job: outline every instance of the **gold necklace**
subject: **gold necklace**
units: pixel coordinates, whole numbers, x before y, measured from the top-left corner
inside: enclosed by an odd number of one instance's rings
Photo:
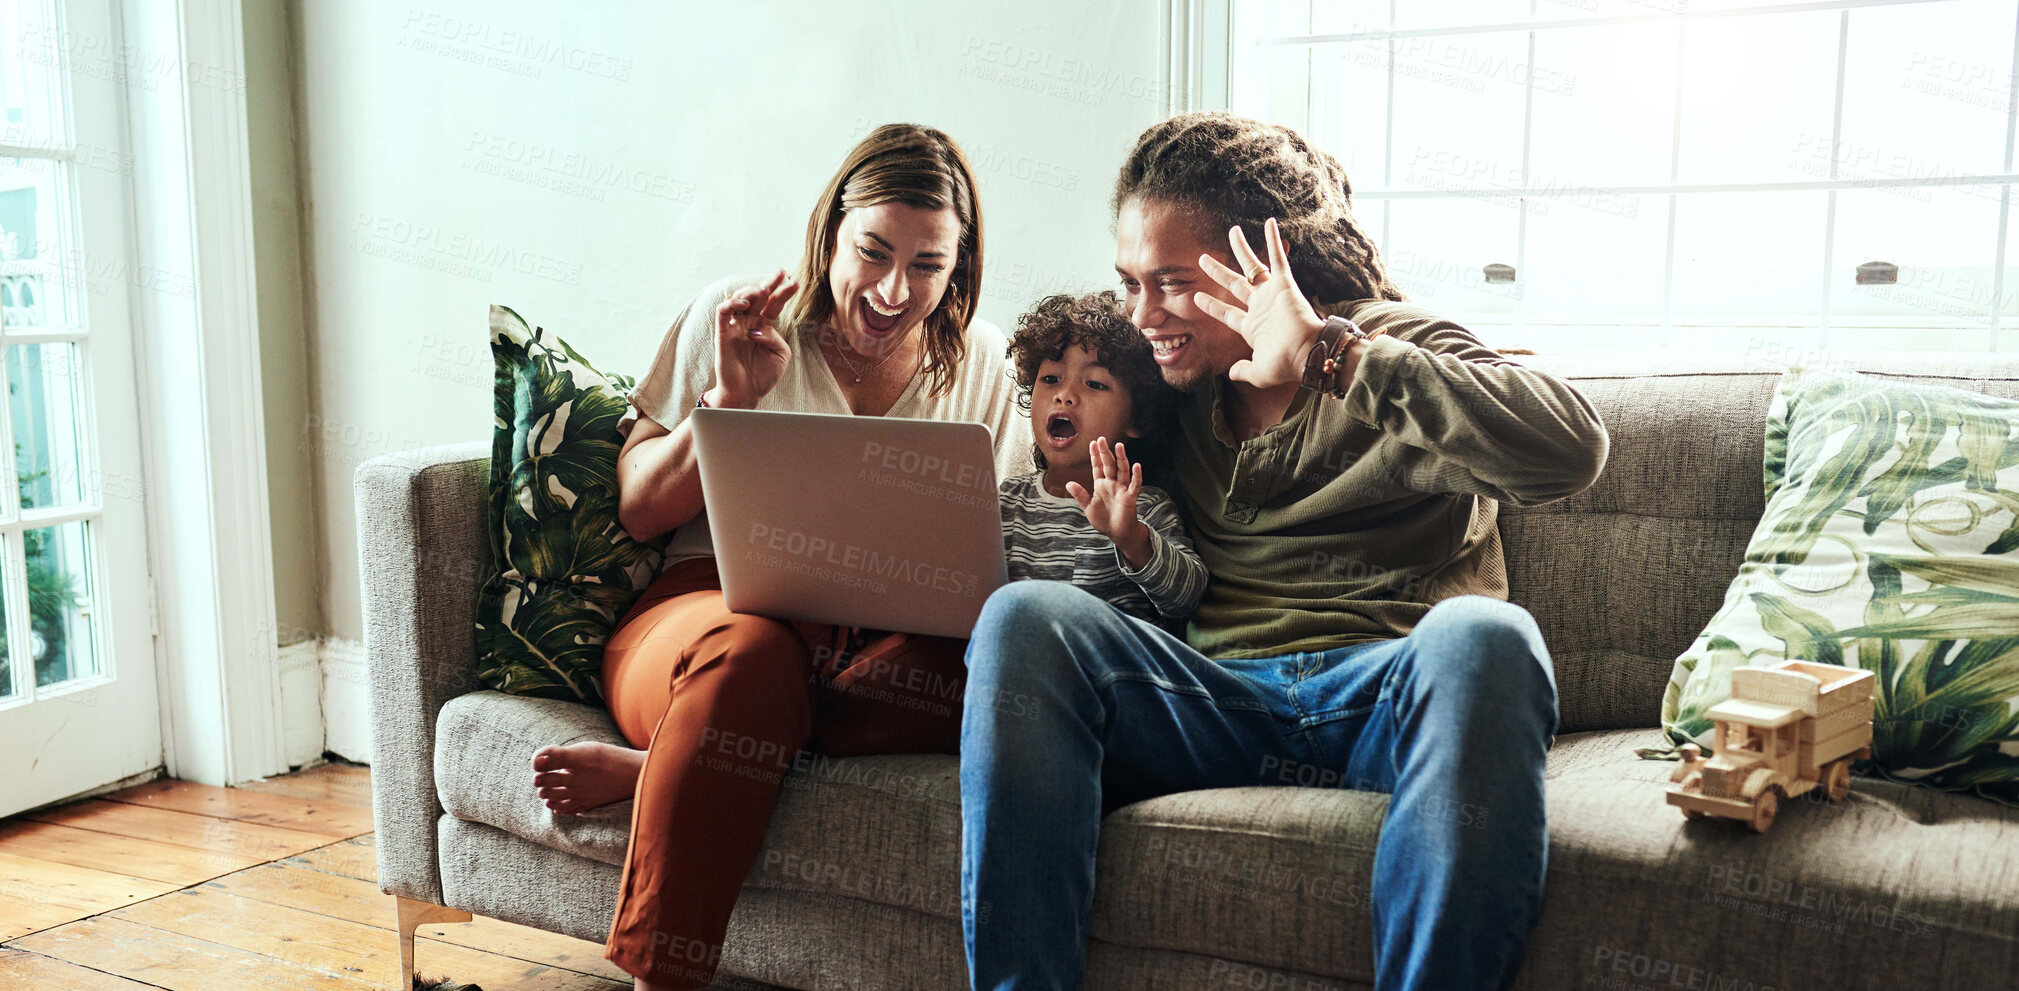
[[[851,384],[858,384],[862,382],[865,375],[875,371],[902,350],[902,341],[892,348],[888,354],[866,369],[858,368],[847,356],[847,347],[845,341],[837,342],[835,353],[848,368],[853,377]]]

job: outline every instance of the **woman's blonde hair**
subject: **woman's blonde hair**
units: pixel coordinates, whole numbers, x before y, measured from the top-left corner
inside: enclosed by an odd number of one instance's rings
[[[973,171],[963,150],[943,131],[919,125],[898,123],[878,126],[850,151],[818,200],[808,222],[805,248],[797,275],[801,290],[788,305],[784,322],[796,328],[820,327],[833,318],[837,305],[827,279],[841,217],[846,211],[894,201],[925,209],[951,208],[962,226],[956,256],[944,295],[923,323],[925,366],[930,395],[938,396],[952,388],[965,349],[964,336],[976,308],[982,276],[983,230]]]

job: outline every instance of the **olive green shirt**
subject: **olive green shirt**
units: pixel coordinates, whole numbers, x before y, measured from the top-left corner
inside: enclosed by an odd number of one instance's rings
[[[1202,383],[1183,408],[1174,468],[1199,553],[1211,573],[1206,593],[1185,631],[1192,646],[1212,658],[1268,657],[1406,636],[1436,601],[1468,593],[1507,599],[1507,580],[1496,518],[1499,500],[1529,506],[1565,498],[1591,485],[1605,465],[1609,438],[1593,407],[1568,384],[1489,349],[1463,327],[1406,303],[1367,299],[1317,309],[1349,317],[1372,335],[1343,399],[1301,388],[1280,422],[1245,442],[1236,442],[1221,407],[1221,377]]]

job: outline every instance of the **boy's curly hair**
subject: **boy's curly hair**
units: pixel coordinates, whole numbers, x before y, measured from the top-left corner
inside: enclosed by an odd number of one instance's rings
[[[1127,386],[1132,401],[1131,422],[1142,438],[1128,440],[1131,461],[1143,461],[1147,473],[1163,452],[1166,433],[1172,422],[1178,395],[1164,380],[1147,339],[1128,319],[1117,294],[1110,290],[1079,294],[1046,295],[1019,317],[1006,356],[1013,362],[1019,408],[1029,414],[1039,367],[1044,361],[1062,359],[1067,347],[1084,347],[1093,353],[1097,362]],[[1038,471],[1048,467],[1042,451],[1034,442],[1031,457]]]

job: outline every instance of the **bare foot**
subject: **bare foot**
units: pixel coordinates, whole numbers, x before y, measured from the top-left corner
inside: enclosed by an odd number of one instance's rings
[[[578,814],[601,806],[633,797],[646,755],[643,751],[592,740],[578,743],[543,747],[533,756],[534,782],[537,793],[552,811],[562,814]]]
[[[670,987],[670,985],[655,984],[641,977],[636,977],[634,981],[633,991],[667,991]]]

